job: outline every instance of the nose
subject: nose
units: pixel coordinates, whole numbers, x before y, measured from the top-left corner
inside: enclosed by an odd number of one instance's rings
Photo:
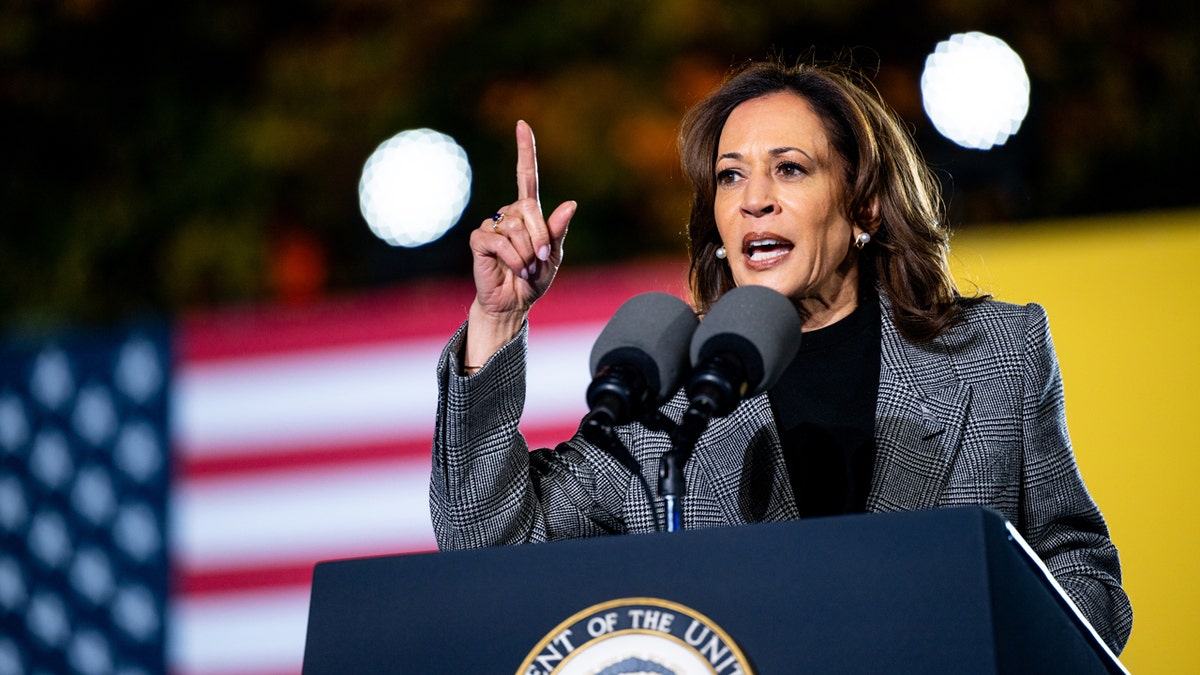
[[[760,217],[778,211],[778,205],[775,198],[774,184],[770,177],[762,175],[756,173],[748,178],[742,197],[741,209],[744,215],[751,217]]]

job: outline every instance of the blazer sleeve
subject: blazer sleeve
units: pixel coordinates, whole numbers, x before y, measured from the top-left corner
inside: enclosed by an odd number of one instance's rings
[[[431,517],[440,550],[473,548],[598,535],[625,531],[620,511],[628,483],[619,479],[623,472],[613,459],[578,436],[554,449],[530,451],[518,427],[525,401],[528,323],[471,377],[461,376],[460,357],[466,332],[463,324],[442,352],[437,369],[439,395],[433,442],[430,493]]]
[[[1046,310],[1035,304],[1027,305],[1023,373],[1023,422],[1024,456],[1019,529],[1067,594],[1114,652],[1119,654],[1127,641],[1132,625],[1132,611],[1129,599],[1122,588],[1119,557],[1101,513],[1087,490],[1077,466],[1067,431],[1062,377],[1050,334]]]

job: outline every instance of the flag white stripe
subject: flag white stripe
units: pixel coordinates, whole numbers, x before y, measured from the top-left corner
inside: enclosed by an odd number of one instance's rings
[[[177,601],[173,609],[167,644],[167,659],[170,672],[181,675],[262,672],[300,672],[306,635],[310,588],[195,596]]]
[[[195,481],[181,485],[175,492],[172,512],[173,556],[188,570],[316,562],[325,558],[346,557],[346,551],[402,551],[427,548],[434,543],[428,503],[429,462],[408,460],[375,462],[275,473],[262,477],[238,477],[214,481]]]
[[[243,358],[183,365],[178,372],[173,399],[173,438],[190,458],[217,457],[249,449],[304,448],[408,436],[431,437],[436,406],[435,364],[445,341],[415,341],[392,345],[333,349],[304,354]],[[602,324],[545,328],[531,333],[525,423],[534,424],[580,417],[585,412],[584,393],[589,382],[588,351]]]
[[[174,437],[191,456],[221,454],[226,448],[313,446],[388,435],[398,428],[432,429],[432,402],[437,394],[433,370],[440,346],[427,342],[333,350],[295,355],[248,358],[224,363],[202,362],[181,368],[176,380]]]
[[[577,325],[531,330],[529,334],[529,346],[527,362],[527,387],[526,402],[522,418],[522,426],[561,424],[565,421],[576,423],[587,413],[586,390],[591,381],[589,357],[592,346],[603,327],[604,323],[582,324]]]

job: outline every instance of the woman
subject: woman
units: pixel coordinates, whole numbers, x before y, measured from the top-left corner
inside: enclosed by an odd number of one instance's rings
[[[1118,553],[1076,467],[1065,423],[1061,377],[1043,308],[959,296],[946,262],[947,243],[937,186],[900,123],[871,88],[834,69],[762,62],[739,71],[688,113],[679,138],[684,169],[694,189],[689,235],[693,302],[700,313],[737,285],[765,285],[791,298],[806,331],[801,352],[772,391],[743,401],[731,415],[712,421],[685,470],[689,490],[684,526],[692,528],[855,512],[877,512],[972,504],[995,508],[1015,525],[1109,646],[1119,653],[1129,634],[1133,614],[1120,582]],[[529,452],[517,428],[523,405],[528,309],[547,289],[562,258],[562,242],[576,205],[566,201],[544,219],[538,202],[533,132],[518,122],[518,197],[471,234],[477,294],[466,323],[446,347],[439,365],[440,400],[434,443],[431,505],[439,546],[447,549],[654,530],[657,518],[635,479],[609,455],[577,436],[555,448]],[[667,434],[636,423],[619,428],[618,434],[650,476],[670,442]],[[677,422],[687,405],[681,392],[661,410]]]

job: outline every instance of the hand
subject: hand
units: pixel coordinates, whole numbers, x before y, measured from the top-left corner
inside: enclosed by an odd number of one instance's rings
[[[470,236],[476,296],[470,310],[464,366],[480,366],[516,334],[534,302],[548,290],[562,260],[564,240],[568,225],[577,208],[574,201],[563,202],[544,220],[539,199],[535,143],[532,130],[523,120],[516,124],[518,201],[498,209],[497,216],[485,220]]]

